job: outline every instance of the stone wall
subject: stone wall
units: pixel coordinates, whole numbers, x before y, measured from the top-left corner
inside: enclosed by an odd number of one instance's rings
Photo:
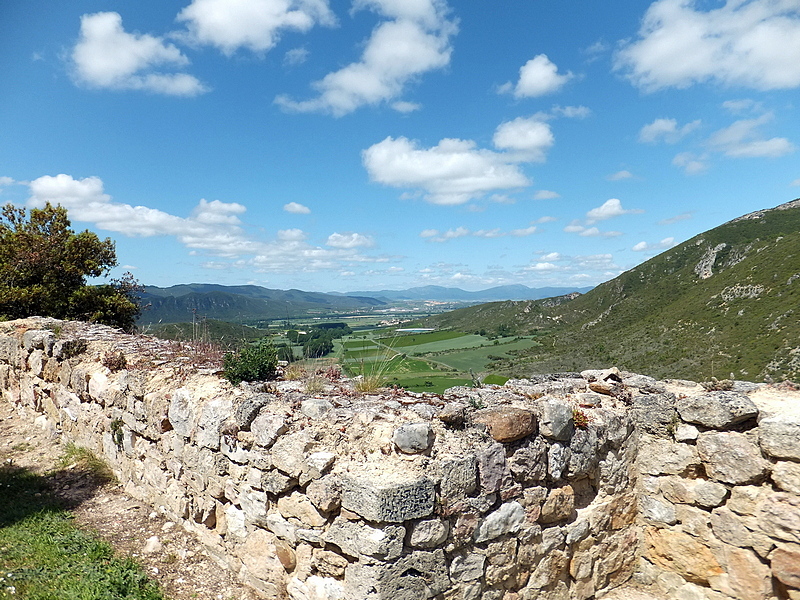
[[[0,324],[0,386],[6,399],[37,415],[39,423],[106,458],[129,493],[195,531],[211,554],[266,597],[299,600],[436,599],[481,600],[591,599],[633,578],[677,598],[797,598],[800,531],[799,419],[760,411],[742,391],[707,394],[689,382],[664,382],[609,370],[509,381],[504,387],[454,388],[444,395],[406,393],[402,390],[364,396],[334,376],[309,383],[285,380],[257,386],[231,386],[188,347],[140,336],[127,336],[106,327],[36,318]]]

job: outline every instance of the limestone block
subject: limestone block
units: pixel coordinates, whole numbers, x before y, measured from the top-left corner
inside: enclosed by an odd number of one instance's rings
[[[544,555],[554,550],[564,548],[566,536],[564,528],[556,526],[552,527],[548,527],[542,530],[541,539],[541,546],[540,550]]]
[[[409,545],[413,547],[422,548],[434,548],[444,543],[450,531],[449,523],[440,519],[428,519],[412,523],[409,527]]]
[[[297,484],[297,479],[288,476],[277,470],[273,469],[262,474],[260,478],[260,483],[259,487],[265,491],[275,495],[279,495],[289,490]]]
[[[287,474],[293,477],[298,477],[303,471],[307,454],[311,452],[316,446],[316,443],[305,430],[280,436],[272,446],[272,461],[275,467]],[[255,425],[255,420],[251,428]]]
[[[485,568],[486,556],[475,553],[470,553],[465,555],[458,555],[454,556],[450,564],[450,576],[453,581],[460,582],[472,581],[482,578],[485,572]]]
[[[652,489],[646,489],[647,492],[653,494],[660,492],[666,500],[674,503],[691,504],[696,501],[696,490],[697,480],[688,479],[677,476],[670,476],[666,477],[654,478],[654,485]]]
[[[261,393],[246,397],[237,402],[234,411],[234,419],[239,430],[249,431],[252,422],[264,406],[275,399],[275,395]]]
[[[672,525],[677,522],[675,507],[673,504],[648,495],[642,495],[639,500],[640,510],[644,519],[654,524]]]
[[[428,478],[400,472],[377,472],[370,474],[365,473],[359,476],[347,475],[342,477],[342,491],[341,502],[343,507],[371,521],[378,522],[398,523],[404,521],[428,516],[434,511],[435,493],[433,481]]]
[[[277,502],[277,507],[282,516],[287,519],[291,518],[295,518],[305,525],[311,527],[321,527],[326,524],[327,518],[320,513],[306,496],[296,491],[288,496],[280,497]]]
[[[409,423],[402,425],[394,430],[392,440],[394,444],[400,451],[410,454],[415,454],[425,452],[430,449],[434,442],[435,435],[430,423],[424,422],[418,423]]]
[[[751,515],[755,513],[757,504],[771,492],[771,489],[763,486],[734,486],[730,492],[730,497],[725,506],[740,515]]]
[[[699,539],[704,542],[708,542],[712,539],[711,530],[711,516],[707,511],[692,506],[682,505],[675,505],[675,511],[676,517],[681,526],[682,531]]]
[[[345,595],[344,588],[340,582],[331,577],[321,577],[317,575],[311,575],[302,582],[296,577],[292,578],[287,585],[287,592],[291,600],[345,600]]]
[[[711,516],[711,524],[712,530],[715,536],[725,543],[740,547],[747,547],[752,545],[752,541],[750,532],[745,526],[744,519],[724,506],[713,509]]]
[[[267,510],[269,501],[265,492],[249,489],[245,489],[238,496],[241,508],[245,514],[246,522],[262,526],[266,524]]]
[[[238,509],[235,505],[231,504],[226,507],[224,511],[227,528],[227,535],[237,539],[242,540],[247,536],[247,531],[245,521],[245,515],[243,511]]]
[[[393,560],[399,557],[403,548],[403,541],[407,531],[402,525],[387,525],[380,527],[373,527],[359,521],[350,521],[340,517],[333,522],[323,537],[325,542],[338,546],[344,554],[356,558],[362,555],[369,556],[383,560]]]
[[[508,460],[508,466],[514,478],[524,484],[529,484],[544,480],[547,475],[547,453],[548,447],[544,440],[540,437],[535,437],[527,440],[518,448]]]
[[[268,448],[277,440],[279,436],[288,431],[285,418],[282,416],[272,413],[267,410],[261,410],[250,424],[250,430],[254,435],[254,440],[257,445]]]
[[[476,456],[471,453],[463,457],[444,457],[439,460],[440,488],[440,494],[443,500],[448,503],[453,503],[473,493],[477,487],[478,473],[477,469],[478,465]]]
[[[272,533],[262,529],[254,529],[246,538],[245,542],[238,548],[236,553],[251,576],[263,582],[270,582],[278,591],[285,588],[284,582],[286,578],[286,573],[277,555],[276,541],[278,541]]]
[[[664,570],[676,573],[685,579],[706,586],[710,577],[723,573],[723,569],[708,547],[695,538],[683,532],[651,527],[646,527],[645,534],[646,558]]]
[[[785,491],[800,495],[800,464],[786,461],[779,461],[773,466],[772,475],[772,479],[779,488]]]
[[[599,460],[598,452],[599,444],[596,430],[592,427],[585,429],[577,429],[574,433],[570,442],[570,450],[568,463],[566,473],[566,478],[573,479],[579,478],[592,472],[597,467]]]
[[[697,480],[694,490],[695,496],[695,504],[705,508],[712,508],[721,505],[725,500],[728,495],[728,490],[725,486],[715,482],[703,480]]]
[[[432,552],[415,551],[389,563],[381,563],[361,561],[349,565],[346,570],[344,582],[346,597],[353,600],[421,600],[434,597],[444,592],[451,585],[444,551],[440,549]]]
[[[567,485],[562,487],[553,489],[549,492],[547,498],[542,507],[539,521],[542,523],[553,523],[571,518],[574,510],[575,500],[575,495],[572,486]]]
[[[536,419],[533,413],[527,410],[508,406],[501,406],[476,412],[472,417],[473,422],[487,425],[490,434],[496,441],[505,443],[514,441],[536,433],[537,425]]]
[[[556,441],[550,445],[547,456],[548,466],[548,478],[553,481],[561,479],[569,463],[571,452],[569,448]]]
[[[171,396],[168,412],[168,417],[173,430],[185,438],[189,438],[193,435],[195,427],[195,411],[193,407],[193,399],[189,391],[185,388],[178,388]]]
[[[793,415],[780,415],[760,420],[758,429],[761,448],[769,455],[778,458],[800,460],[800,417]]]
[[[634,570],[638,560],[637,551],[640,545],[639,533],[634,528],[629,528],[610,535],[594,548],[595,557],[594,574],[594,584],[596,589],[601,589],[611,586],[619,585],[628,579]]]
[[[32,330],[26,330],[22,337],[22,344],[26,351],[30,351],[38,349],[43,351],[47,356],[51,355],[55,342],[55,337],[52,331],[46,330]]]
[[[43,350],[34,350],[29,356],[27,360],[27,366],[29,374],[34,377],[40,377],[42,374],[45,356]]]
[[[326,550],[315,550],[313,555],[314,559],[314,565],[321,574],[341,579],[345,574],[345,570],[350,562],[346,558],[334,552]]]
[[[316,546],[323,546],[324,542],[321,530],[297,528],[296,535],[297,540]]]
[[[297,540],[297,532],[299,528],[285,519],[279,512],[274,512],[269,514],[268,514],[265,520],[265,526],[279,538],[289,541],[293,543]]]
[[[16,366],[19,360],[20,346],[19,342],[14,337],[8,336],[0,336],[0,360],[13,366]]]
[[[800,543],[800,497],[782,492],[768,494],[757,502],[755,511],[756,523],[763,533],[773,538],[784,541]]]
[[[495,443],[477,454],[478,474],[482,493],[490,493],[498,491],[502,486],[503,480],[508,470],[505,451],[505,446],[499,443]]]
[[[695,441],[699,434],[698,428],[692,425],[682,423],[677,426],[674,435],[675,441],[680,442],[688,442]]]
[[[695,447],[685,444],[675,443],[668,440],[644,435],[640,438],[638,461],[639,470],[650,475],[675,475],[683,473],[691,466],[696,465],[699,461]]]
[[[670,393],[662,393],[634,396],[630,412],[637,427],[642,431],[661,437],[667,438],[677,419],[677,414],[675,406],[675,395]]]
[[[738,600],[764,600],[774,597],[772,593],[771,576],[770,568],[761,561],[752,551],[740,548],[730,547],[725,547],[724,551],[728,577],[728,584],[734,593],[734,597]]]
[[[701,425],[705,427],[717,429],[724,429],[759,415],[759,410],[747,395],[731,391],[713,391],[699,396],[687,396],[676,400],[676,407],[683,421]]]
[[[525,521],[525,511],[520,503],[513,501],[501,505],[498,509],[488,514],[479,524],[474,534],[474,539],[476,543],[484,542],[508,533],[516,533]]]
[[[334,475],[327,475],[319,479],[310,482],[306,489],[307,496],[317,509],[325,513],[338,509],[341,504],[341,481],[339,477]]]
[[[560,441],[565,441],[569,440],[574,430],[573,413],[573,406],[568,402],[558,398],[546,397],[536,401],[536,407],[539,417],[539,429],[541,434],[548,438]]]
[[[568,524],[565,529],[566,533],[566,537],[565,540],[566,544],[571,545],[578,543],[588,537],[590,530],[590,523],[587,517],[578,517],[576,520]]]
[[[205,447],[214,450],[220,449],[220,438],[222,425],[228,418],[232,411],[232,401],[226,398],[217,398],[208,402],[203,406],[198,423],[198,429],[195,437],[197,444],[201,447]]]
[[[764,479],[768,472],[768,463],[764,460],[758,447],[749,440],[747,436],[737,432],[706,432],[699,435],[697,442],[697,450],[706,468],[706,472],[714,480],[737,485],[756,483]]]
[[[554,551],[542,559],[531,573],[527,585],[529,588],[539,589],[547,587],[557,581],[563,580],[567,575],[569,564],[569,560],[565,553],[561,551]]]
[[[770,556],[770,561],[772,574],[785,585],[791,588],[800,589],[800,545],[794,544],[784,544],[775,549]]]

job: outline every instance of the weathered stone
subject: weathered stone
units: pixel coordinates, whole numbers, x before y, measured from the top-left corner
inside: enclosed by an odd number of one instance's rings
[[[796,460],[800,460],[800,416],[781,415],[764,419],[759,422],[759,439],[761,448],[772,457]]]
[[[298,519],[302,523],[311,527],[320,527],[326,524],[327,520],[326,517],[319,513],[307,496],[295,491],[289,496],[285,496],[278,499],[277,506],[279,511],[283,517],[288,519],[293,517]]]
[[[502,505],[496,510],[488,514],[479,524],[475,532],[474,537],[475,542],[479,543],[487,541],[508,533],[513,533],[519,530],[525,519],[525,511],[521,504],[515,501],[511,501]]]
[[[680,528],[683,532],[700,539],[706,544],[712,539],[711,531],[710,514],[705,510],[691,506],[679,504],[675,506],[675,512],[677,520],[680,524]]]
[[[550,480],[555,481],[561,479],[569,463],[571,454],[571,450],[558,442],[551,444],[548,450],[548,476]]]
[[[271,470],[264,473],[263,474],[260,479],[260,483],[261,489],[274,495],[280,495],[292,488],[297,484],[297,480],[284,474],[277,470]]]
[[[508,460],[508,466],[515,479],[525,484],[529,484],[544,480],[547,476],[547,454],[548,446],[541,437],[536,437],[525,441],[513,454]]]
[[[641,436],[638,457],[638,465],[642,472],[653,475],[674,475],[684,473],[690,466],[698,464],[697,452],[695,448],[686,444],[678,444],[665,439],[655,438],[651,436]]]
[[[725,543],[740,547],[747,547],[752,544],[751,535],[748,529],[745,527],[743,519],[725,507],[716,507],[711,514],[711,522],[712,530],[715,536]]]
[[[234,419],[239,430],[249,430],[252,423],[263,407],[275,398],[272,394],[257,394],[243,399],[236,405],[234,412]]]
[[[415,454],[425,452],[430,449],[434,442],[435,436],[433,429],[429,423],[425,422],[419,423],[411,423],[405,424],[395,429],[393,436],[393,442],[400,451],[410,454]]]
[[[453,557],[450,566],[450,576],[453,581],[462,582],[477,580],[484,576],[485,570],[486,557],[480,554],[474,553],[463,555],[457,555]]]
[[[399,473],[384,473],[371,477],[349,475],[342,477],[342,506],[371,521],[395,523],[428,516],[433,512],[435,497],[434,483],[426,477],[416,477]]]
[[[495,443],[477,454],[477,461],[479,478],[481,491],[484,493],[489,493],[497,491],[500,489],[507,470],[505,447],[499,443]]]
[[[382,527],[372,527],[362,522],[349,521],[340,517],[333,522],[323,537],[326,542],[338,546],[344,554],[356,558],[362,555],[369,556],[383,560],[392,560],[400,556],[406,531],[404,527],[399,525],[386,525]]]
[[[568,571],[569,560],[564,552],[556,550],[544,557],[538,564],[530,576],[527,584],[530,588],[539,589],[544,588],[556,582],[564,579]],[[544,598],[551,597],[549,594],[546,596],[538,596]]]
[[[728,577],[728,584],[737,600],[762,600],[772,597],[772,587],[770,579],[771,575],[769,567],[763,564],[752,551],[740,548],[725,547],[724,551]]]
[[[332,475],[327,475],[319,479],[310,482],[305,490],[308,497],[317,509],[325,513],[338,509],[341,504],[341,482],[338,476]]]
[[[293,543],[296,541],[298,528],[295,524],[291,523],[278,512],[268,514],[265,520],[266,527],[279,538],[287,540]]]
[[[755,513],[757,504],[767,496],[772,490],[763,486],[734,486],[730,492],[730,497],[726,505],[727,508],[741,515],[751,515]]]
[[[333,407],[332,403],[323,398],[312,398],[314,397],[305,399],[301,403],[300,410],[303,415],[313,420],[318,420],[323,418]]]
[[[701,425],[709,428],[724,429],[757,416],[759,412],[757,407],[745,394],[729,391],[713,391],[699,396],[686,396],[677,400],[676,407],[683,421]]]
[[[448,503],[455,502],[473,493],[477,486],[477,460],[474,454],[468,454],[462,458],[444,457],[439,460],[440,494],[443,500]]]
[[[762,457],[758,447],[754,444],[743,434],[736,432],[704,432],[698,437],[697,444],[698,452],[705,465],[708,475],[715,480],[738,485],[755,483],[764,479],[768,471],[768,464]]]
[[[325,576],[340,578],[344,576],[347,567],[349,563],[346,558],[334,552],[326,550],[314,551],[314,563],[318,572]]]
[[[543,398],[535,402],[539,417],[539,428],[542,435],[548,438],[561,441],[565,441],[569,440],[574,430],[573,411],[572,405],[568,402],[555,398]]]
[[[675,396],[669,393],[656,394],[635,396],[630,410],[637,427],[648,433],[662,437],[667,437],[678,421],[675,405]]]
[[[566,475],[567,479],[576,479],[581,477],[590,473],[596,468],[599,461],[598,452],[599,443],[597,434],[594,428],[577,429],[574,433],[570,442],[570,450]]]
[[[773,538],[796,543],[800,543],[800,497],[791,495],[784,492],[777,492],[767,495],[759,500],[755,508],[756,523],[762,532]]]
[[[562,487],[553,489],[549,493],[547,498],[542,507],[539,521],[543,523],[552,523],[568,519],[571,517],[574,510],[575,496],[572,486],[567,485]]]
[[[791,588],[800,589],[800,545],[794,544],[786,544],[780,546],[773,551],[770,556],[770,561],[772,574],[785,585]]]
[[[193,400],[189,392],[186,388],[178,388],[172,395],[169,406],[168,413],[168,417],[171,425],[174,431],[185,438],[191,437],[194,431],[195,423],[195,414],[193,408]]]
[[[266,522],[268,503],[268,499],[265,493],[257,490],[248,490],[239,494],[238,498],[241,508],[244,513],[247,522],[262,525]]]
[[[639,498],[640,508],[642,512],[642,516],[648,521],[659,524],[672,525],[677,522],[675,506],[669,503],[650,496],[645,495]]]
[[[52,331],[44,330],[26,330],[22,337],[22,343],[24,348],[28,351],[36,350],[37,349],[42,350],[49,356],[52,352],[55,341],[55,337]]]
[[[791,493],[800,495],[800,464],[792,462],[779,461],[773,467],[772,474],[772,478],[776,485],[781,489]]]
[[[703,480],[698,480],[694,486],[695,502],[699,507],[710,508],[717,507],[723,503],[728,494],[728,490],[725,486],[715,482]]]
[[[250,430],[254,435],[254,440],[257,445],[267,448],[271,446],[277,440],[279,436],[288,431],[285,418],[281,416],[262,409],[250,424]]]
[[[205,447],[217,451],[220,447],[220,438],[222,426],[232,411],[232,403],[229,399],[219,398],[207,402],[203,408],[198,421],[198,429],[196,435],[196,443],[201,447]]]
[[[285,571],[277,555],[275,543],[277,541],[274,535],[262,529],[256,529],[247,536],[245,542],[238,548],[237,553],[248,572],[254,577],[270,588],[271,595],[278,598],[282,594]]]
[[[434,597],[444,592],[450,585],[446,559],[442,549],[431,552],[423,551],[414,551],[390,563],[358,562],[350,564],[346,569],[345,578],[346,597],[361,600],[421,600]]]
[[[708,547],[693,537],[681,532],[651,527],[646,527],[645,532],[646,558],[661,568],[678,574],[689,581],[700,584],[707,584],[709,578],[723,573],[723,569]]]
[[[686,442],[695,441],[699,434],[698,428],[692,425],[681,423],[676,427],[674,437],[676,442]]]
[[[483,424],[488,427],[490,435],[498,442],[511,442],[536,433],[537,424],[534,414],[527,410],[505,406],[477,411],[472,417],[474,422]]]
[[[278,438],[272,446],[272,461],[275,467],[287,474],[293,477],[298,477],[302,472],[305,465],[306,455],[315,448],[316,443],[305,430],[300,432],[286,434]],[[261,415],[259,416],[250,428],[254,428]],[[258,432],[255,437],[258,439]]]
[[[435,416],[440,420],[447,425],[454,427],[462,427],[466,419],[467,413],[467,405],[459,402],[451,402],[444,405]]]
[[[412,523],[409,527],[409,545],[413,547],[422,548],[433,548],[439,546],[446,540],[450,530],[448,522],[437,519],[428,519]]]

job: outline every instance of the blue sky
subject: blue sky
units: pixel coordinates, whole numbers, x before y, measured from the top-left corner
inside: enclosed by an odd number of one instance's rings
[[[476,289],[517,282],[533,287],[595,285],[696,234],[751,211],[800,197],[800,95],[800,0],[608,2],[561,0],[440,1],[436,0],[160,0],[156,2],[7,0],[0,7],[0,202],[34,206],[49,201],[67,206],[75,228],[87,228],[115,239],[120,266],[148,285],[206,282],[329,291],[399,288],[430,284]]]

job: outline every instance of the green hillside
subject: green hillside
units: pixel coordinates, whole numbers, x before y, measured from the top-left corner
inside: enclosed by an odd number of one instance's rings
[[[573,295],[548,300],[483,304],[426,319],[425,325],[468,331],[502,329],[515,334],[539,333],[541,346],[515,352],[513,358],[494,362],[493,371],[519,376],[556,371],[615,366],[661,378],[668,377],[701,380],[716,376],[758,381],[800,377],[800,199],[769,210],[759,211],[724,224],[663,253],[580,296]]]

